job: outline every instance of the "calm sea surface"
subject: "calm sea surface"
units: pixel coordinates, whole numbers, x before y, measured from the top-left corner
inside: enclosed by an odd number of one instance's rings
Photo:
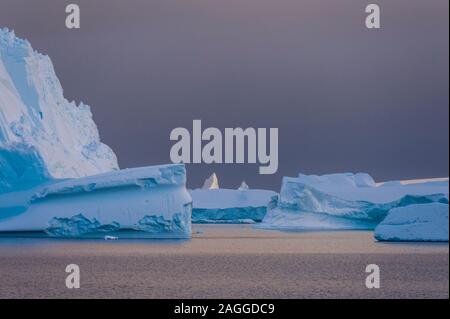
[[[248,225],[194,225],[192,240],[128,240],[120,239],[116,241],[92,240],[66,240],[39,238],[0,238],[0,298],[196,298],[449,298],[449,244],[389,243],[374,242],[372,232],[363,231],[321,232],[281,232],[255,229]],[[66,274],[65,269],[68,264],[78,264],[81,272],[81,289],[67,289],[65,285]],[[380,268],[381,289],[367,289],[365,285],[365,269],[368,264],[377,264]]]

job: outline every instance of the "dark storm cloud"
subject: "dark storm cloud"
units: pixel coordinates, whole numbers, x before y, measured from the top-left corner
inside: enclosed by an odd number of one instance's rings
[[[353,171],[368,171],[378,180],[448,176],[448,119],[449,113],[448,82],[448,0],[410,0],[376,1],[382,8],[382,29],[375,31],[364,28],[364,8],[371,1],[295,0],[121,0],[73,0],[0,0],[0,25],[15,29],[17,35],[28,39],[36,49],[50,56],[68,98],[86,102],[91,106],[103,140],[116,151],[122,168],[169,162],[169,132],[177,126],[191,127],[193,119],[202,119],[203,126],[228,127],[278,127],[280,131],[279,171],[276,175],[260,176],[256,165],[188,165],[190,186],[194,187],[215,170],[224,186],[237,187],[244,178],[250,185],[278,189],[283,175]],[[66,3],[78,3],[81,8],[81,30],[67,30],[64,25]]]

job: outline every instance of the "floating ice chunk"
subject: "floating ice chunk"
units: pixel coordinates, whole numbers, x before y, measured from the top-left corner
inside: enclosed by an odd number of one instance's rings
[[[108,241],[113,240],[118,240],[119,238],[115,236],[106,235],[105,237],[104,235],[104,240]]]
[[[412,205],[405,207],[401,207],[392,209],[387,216],[375,229],[375,239],[382,241],[449,241],[449,205],[440,203],[426,204]]]
[[[243,190],[221,189],[214,189],[210,190],[194,190],[190,192],[193,199],[192,221],[195,223],[252,223],[261,221],[264,217],[269,206],[275,206],[278,196],[275,192],[267,190]]]

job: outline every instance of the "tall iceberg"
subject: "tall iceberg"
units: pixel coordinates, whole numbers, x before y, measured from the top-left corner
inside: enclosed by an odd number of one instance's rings
[[[13,31],[6,29],[0,29],[0,193],[12,189],[30,187],[50,179],[75,178],[101,173],[118,169],[116,156],[108,146],[100,142],[98,130],[93,120],[89,106],[82,103],[77,105],[64,99],[62,86],[55,74],[50,58],[33,50],[29,42],[16,37]]]
[[[404,185],[400,182],[396,183],[376,184],[369,174],[361,174],[344,173],[318,176],[301,174],[296,178],[284,177],[277,207],[268,211],[261,226],[268,228],[324,229],[374,229],[388,214],[391,209],[417,204],[424,204],[436,202],[448,204],[449,185],[448,181],[436,182],[428,182]]]
[[[121,231],[123,236],[161,238],[185,238],[191,235],[191,212],[192,200],[185,187],[186,173],[183,165],[167,165],[119,170],[116,156],[110,148],[101,142],[89,107],[82,103],[78,105],[65,99],[61,85],[55,74],[50,58],[33,50],[28,41],[17,38],[13,32],[6,29],[0,29],[0,232],[33,231],[44,231],[51,236],[76,237],[96,237]]]

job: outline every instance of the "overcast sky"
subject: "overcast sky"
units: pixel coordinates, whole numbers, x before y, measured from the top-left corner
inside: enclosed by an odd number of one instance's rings
[[[258,175],[258,165],[188,165],[189,187],[197,187],[214,170],[224,187],[237,187],[244,178],[251,187],[279,188],[282,176],[339,172],[368,172],[378,180],[449,176],[449,83],[448,0],[405,0],[373,1],[381,6],[381,30],[365,29],[365,6],[372,1],[350,0],[85,0],[0,0],[0,26],[13,28],[18,36],[28,39],[35,49],[50,56],[68,99],[86,102],[91,107],[103,141],[115,150],[122,168],[170,162],[170,130],[179,126],[191,128],[193,119],[201,119],[204,127],[279,127],[279,169],[276,175]],[[81,7],[81,30],[65,29],[65,5],[76,2]]]

